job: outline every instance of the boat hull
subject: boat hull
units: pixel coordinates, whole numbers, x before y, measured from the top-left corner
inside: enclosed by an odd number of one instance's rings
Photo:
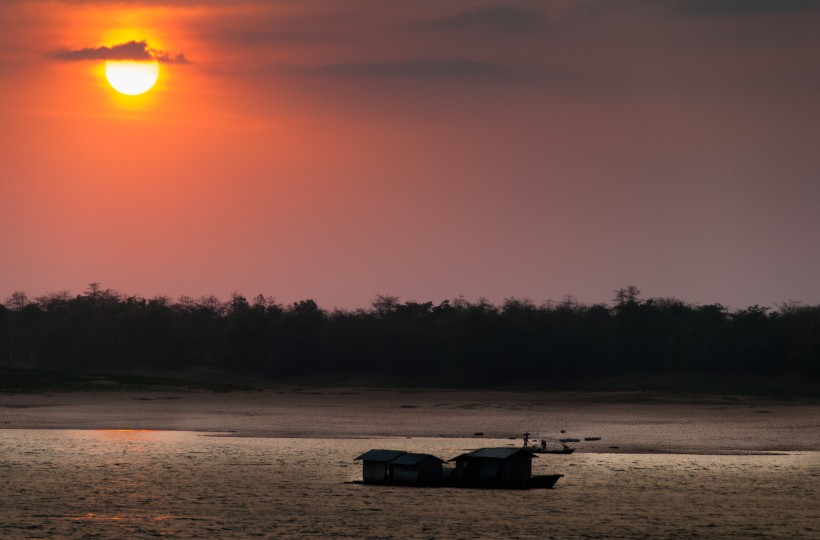
[[[558,481],[558,480],[564,476],[563,474],[554,474],[550,475],[539,475],[531,477],[530,489],[551,489]]]
[[[576,449],[567,447],[559,450],[548,450],[534,449],[530,449],[531,452],[535,454],[550,454],[563,455],[572,454]]]

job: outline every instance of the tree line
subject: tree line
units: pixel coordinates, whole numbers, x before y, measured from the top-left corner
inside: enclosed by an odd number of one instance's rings
[[[618,288],[611,304],[584,305],[571,298],[539,305],[525,299],[508,298],[501,305],[459,298],[438,303],[402,301],[392,296],[378,296],[367,309],[323,310],[311,299],[283,305],[261,295],[250,300],[237,293],[224,302],[210,295],[199,299],[156,297],[148,299],[127,295],[93,284],[82,294],[56,293],[33,299],[18,291],[0,305],[0,366],[28,366],[67,370],[169,370],[204,367],[271,378],[323,374],[360,374],[456,384],[552,381],[559,378],[702,373],[739,374],[820,378],[820,307],[788,303],[773,309],[757,306],[732,311],[719,304],[695,305],[671,298],[641,298],[637,287]]]

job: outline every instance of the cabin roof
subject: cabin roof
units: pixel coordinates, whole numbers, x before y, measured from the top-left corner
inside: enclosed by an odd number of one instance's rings
[[[407,453],[406,452],[394,450],[372,449],[357,457],[353,460],[356,461],[361,460],[387,463]]]
[[[509,459],[517,455],[522,454],[529,458],[537,457],[527,450],[520,448],[503,447],[501,448],[483,448],[468,453],[462,454],[451,459],[448,461],[454,461],[463,458],[471,458],[494,459],[504,460]]]
[[[444,464],[444,460],[430,454],[410,453],[405,453],[389,462],[392,465],[413,466],[418,464],[428,458],[432,458]]]

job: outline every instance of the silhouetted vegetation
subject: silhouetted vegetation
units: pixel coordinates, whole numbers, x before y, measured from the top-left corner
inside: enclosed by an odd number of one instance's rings
[[[61,292],[34,299],[17,292],[0,305],[0,366],[80,371],[130,372],[166,372],[197,367],[273,379],[309,375],[345,374],[405,378],[433,384],[479,385],[527,382],[533,385],[559,380],[643,375],[657,376],[696,374],[774,376],[820,379],[820,306],[784,305],[774,310],[757,306],[731,311],[718,304],[693,305],[673,298],[642,298],[635,286],[617,290],[612,305],[582,305],[571,298],[538,306],[527,300],[509,299],[499,306],[484,301],[402,302],[391,296],[378,296],[368,309],[326,311],[310,299],[284,306],[260,295],[250,301],[237,294],[225,303],[214,297],[169,299],[129,297],[93,284],[85,293],[73,296]]]
[[[75,391],[138,391],[169,392],[197,390],[215,392],[245,391],[258,390],[253,385],[219,382],[207,382],[165,377],[154,377],[122,374],[55,371],[46,369],[25,369],[0,367],[0,392],[9,393],[70,392]]]

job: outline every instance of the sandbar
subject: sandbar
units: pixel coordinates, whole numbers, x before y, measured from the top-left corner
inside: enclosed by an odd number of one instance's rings
[[[525,432],[553,441],[560,437],[580,438],[581,442],[573,444],[578,452],[599,452],[721,454],[820,451],[820,404],[809,401],[790,402],[734,396],[694,396],[690,398],[659,398],[630,393],[513,392],[507,391],[289,387],[243,392],[214,393],[203,391],[161,392],[82,392],[31,394],[0,394],[0,429],[138,429],[212,432],[247,437],[305,438],[326,439],[382,437],[464,437],[509,439],[511,444]]]

